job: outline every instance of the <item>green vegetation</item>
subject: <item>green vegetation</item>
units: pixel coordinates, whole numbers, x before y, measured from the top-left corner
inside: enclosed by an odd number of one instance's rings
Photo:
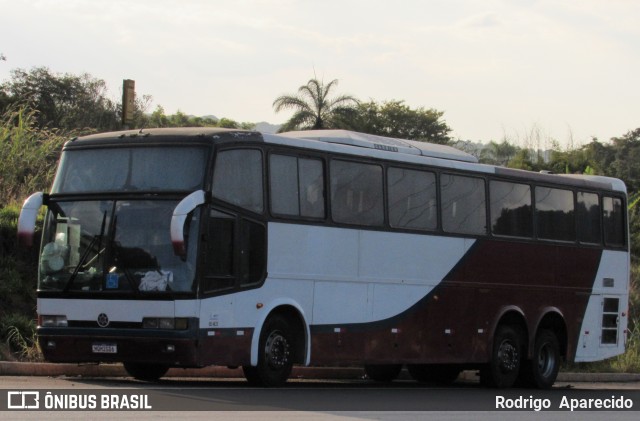
[[[297,94],[282,95],[273,102],[273,106],[276,112],[288,109],[294,110],[293,116],[280,128],[280,132],[296,130],[310,130],[340,128],[343,115],[352,111],[358,103],[357,99],[349,95],[341,95],[334,98],[329,97],[330,92],[339,82],[335,79],[326,84],[314,78],[308,81],[306,85],[299,86]]]
[[[120,104],[107,99],[105,82],[85,74],[80,76],[54,74],[44,67],[29,71],[16,70],[9,81],[0,84],[0,203],[0,359],[38,360],[41,356],[35,340],[35,297],[38,244],[31,250],[21,250],[16,247],[17,220],[20,209],[19,203],[34,191],[46,191],[51,185],[60,149],[65,141],[76,135],[120,128]],[[536,171],[547,170],[559,173],[578,173],[609,176],[622,179],[628,187],[632,264],[628,350],[624,355],[596,364],[572,365],[567,369],[631,372],[640,372],[640,204],[640,127],[605,143],[594,139],[584,146],[561,149],[555,141],[541,142],[539,130],[533,130],[527,136],[524,148],[508,138],[473,149],[481,162]],[[453,143],[448,134],[452,131],[442,119],[443,113],[434,109],[412,109],[401,101],[376,102],[372,100],[364,103],[348,95],[328,97],[338,81],[327,84],[313,79],[299,88],[298,95],[283,95],[274,101],[275,110],[294,109],[294,117],[285,124],[284,129],[343,128],[379,135],[453,144],[469,150],[471,144],[463,142]],[[151,115],[144,113],[152,97],[145,95],[136,103],[135,127],[163,127],[210,126],[251,129],[254,125],[225,118],[220,119],[189,116],[181,112],[168,116],[159,105]],[[538,146],[550,142],[552,148],[546,152]]]
[[[35,304],[37,249],[30,251],[21,251],[16,246],[17,221],[20,209],[14,204],[0,208],[0,352],[0,360],[13,359],[17,358],[31,360],[41,359],[35,340]]]
[[[443,144],[451,143],[448,135],[451,130],[441,119],[445,113],[434,109],[411,108],[402,101],[393,100],[380,103],[375,101],[363,102],[350,95],[340,95],[330,99],[330,91],[336,87],[338,80],[333,80],[327,84],[314,78],[298,88],[297,94],[282,95],[273,102],[274,111],[294,110],[293,116],[280,127],[280,132],[297,130],[334,129],[346,129],[370,134]]]

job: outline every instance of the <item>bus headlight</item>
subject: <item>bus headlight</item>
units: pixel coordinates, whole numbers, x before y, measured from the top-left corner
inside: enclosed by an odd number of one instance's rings
[[[143,319],[143,328],[148,329],[156,329],[179,330],[183,330],[187,329],[188,325],[188,318],[163,318],[147,317]]]
[[[68,327],[68,323],[66,315],[40,315],[38,322],[39,326],[44,327]]]

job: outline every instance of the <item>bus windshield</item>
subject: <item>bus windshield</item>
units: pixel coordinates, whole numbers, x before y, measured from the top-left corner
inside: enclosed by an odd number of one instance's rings
[[[183,258],[174,255],[170,237],[170,223],[173,210],[178,202],[173,200],[104,200],[100,201],[52,201],[45,223],[42,250],[40,258],[39,291],[77,291],[104,293],[126,292],[135,293],[191,292],[194,284],[198,210],[193,213],[186,230],[187,256]]]
[[[63,152],[59,169],[51,193],[78,193],[140,191],[192,191],[202,188],[208,149],[202,147],[184,146],[157,146],[155,147],[124,147],[104,149],[71,149]]]

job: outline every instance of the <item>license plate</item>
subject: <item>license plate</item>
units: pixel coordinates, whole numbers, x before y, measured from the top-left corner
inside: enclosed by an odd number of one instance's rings
[[[115,344],[110,344],[101,343],[97,344],[92,344],[92,352],[95,353],[102,353],[113,354],[117,353],[117,345]]]

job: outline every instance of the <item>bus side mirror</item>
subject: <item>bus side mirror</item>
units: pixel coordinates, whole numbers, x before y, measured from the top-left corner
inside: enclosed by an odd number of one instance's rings
[[[175,208],[171,219],[170,230],[171,239],[174,251],[175,254],[182,257],[185,256],[187,251],[184,238],[184,227],[188,214],[194,210],[200,205],[205,204],[205,192],[202,190],[197,190],[185,197]]]
[[[23,204],[18,221],[18,244],[23,247],[29,247],[33,246],[37,216],[41,207],[45,200],[45,194],[42,192],[37,192],[28,197]]]

